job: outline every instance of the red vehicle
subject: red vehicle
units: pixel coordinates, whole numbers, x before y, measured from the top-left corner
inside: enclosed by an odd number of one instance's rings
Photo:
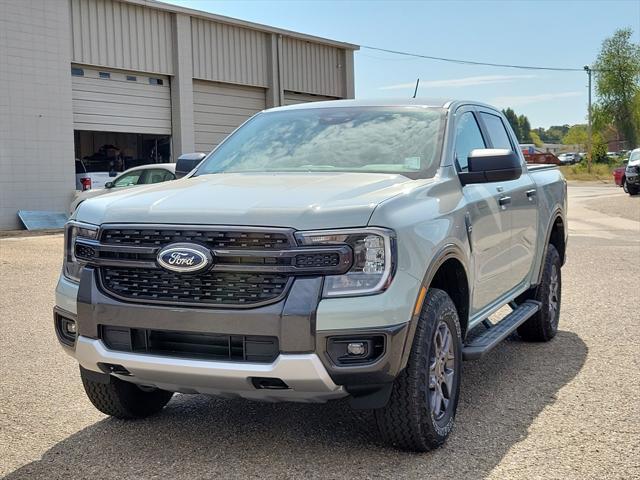
[[[553,153],[547,152],[543,152],[537,148],[525,145],[521,145],[521,149],[523,154],[525,158],[526,163],[531,164],[548,164],[561,165],[562,162]]]
[[[625,178],[625,173],[627,162],[623,162],[625,163],[621,166],[613,170],[613,174],[615,183],[617,186],[622,187],[624,186]]]

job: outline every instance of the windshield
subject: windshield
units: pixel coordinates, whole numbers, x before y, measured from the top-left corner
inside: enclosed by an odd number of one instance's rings
[[[196,175],[219,173],[246,172],[331,172],[335,171],[401,173],[413,178],[433,177],[439,165],[439,154],[444,124],[444,113],[442,109],[408,107],[404,108],[361,107],[357,108],[335,108],[301,109],[262,113],[257,115],[239,129],[210,154],[197,170]]]
[[[629,162],[632,162],[640,160],[640,150],[637,150],[632,152],[629,158]]]

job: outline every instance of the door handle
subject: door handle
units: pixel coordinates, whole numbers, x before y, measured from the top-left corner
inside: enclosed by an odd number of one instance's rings
[[[527,191],[526,190],[526,195],[531,201],[536,197],[537,193],[536,189],[532,189]]]
[[[498,202],[500,206],[505,207],[509,204],[511,203],[511,197],[509,196],[504,196],[499,198]]]

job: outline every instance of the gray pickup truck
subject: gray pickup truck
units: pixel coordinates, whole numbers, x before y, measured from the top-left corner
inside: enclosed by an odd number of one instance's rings
[[[567,241],[566,182],[555,166],[527,166],[507,121],[497,109],[476,102],[403,100],[374,102],[336,101],[277,108],[257,114],[233,133],[182,180],[107,194],[81,203],[66,227],[64,267],[56,290],[55,331],[62,346],[79,362],[81,379],[89,399],[102,412],[120,418],[141,418],[161,411],[175,392],[272,401],[322,402],[348,396],[353,407],[373,410],[381,434],[392,446],[422,452],[444,443],[452,428],[459,398],[462,360],[478,359],[515,331],[525,341],[548,341],[556,335],[560,311],[561,275]],[[498,322],[487,319],[506,305],[512,309]]]

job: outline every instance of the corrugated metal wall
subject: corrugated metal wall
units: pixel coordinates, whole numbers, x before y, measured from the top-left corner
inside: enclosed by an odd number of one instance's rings
[[[345,93],[344,58],[344,52],[338,48],[287,37],[283,37],[282,47],[283,87],[285,90],[337,97],[344,97]]]
[[[149,82],[149,77],[132,72],[128,73],[104,69],[95,69],[79,66],[73,66],[83,71],[84,76],[72,76],[72,97],[74,129],[81,130],[133,133],[171,134],[171,108],[169,78],[158,75],[153,77],[153,84]],[[109,73],[110,78],[101,78],[99,72]],[[161,86],[158,81],[162,81]]]
[[[266,100],[265,89],[256,87],[237,86],[220,83],[195,80],[193,84],[194,100],[194,122],[196,151],[207,152],[217,145],[230,133],[242,123],[254,114],[265,109]]]
[[[323,96],[300,93],[285,91],[284,94],[284,105],[291,105],[310,102],[326,101],[337,100],[338,98]]]
[[[268,34],[254,30],[218,23],[197,18],[191,18],[193,65],[193,77],[199,79],[265,87],[268,86],[267,60],[268,50]]]
[[[71,0],[72,62],[89,64],[140,71],[167,74],[173,74],[172,53],[172,14],[168,12],[120,2],[112,0]]]

